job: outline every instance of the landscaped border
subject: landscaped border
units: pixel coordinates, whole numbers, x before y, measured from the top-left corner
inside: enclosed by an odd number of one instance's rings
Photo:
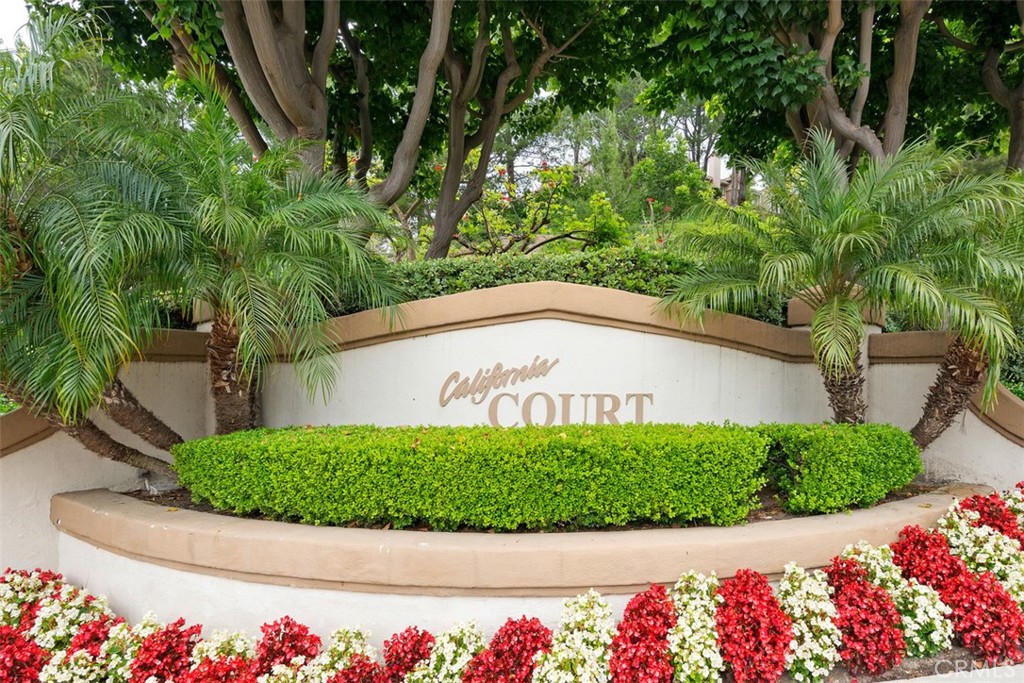
[[[672,583],[682,567],[727,578],[743,566],[768,575],[778,575],[791,560],[807,568],[822,567],[853,538],[877,545],[893,542],[904,525],[932,526],[954,500],[993,490],[986,486],[956,485],[927,494],[848,513],[760,522],[744,526],[539,534],[452,533],[317,527],[174,509],[103,490],[58,494],[51,501],[51,521],[63,533],[104,550],[142,561],[191,572],[261,583],[373,593],[470,596],[565,595],[593,589],[619,594],[639,591],[652,582]]]

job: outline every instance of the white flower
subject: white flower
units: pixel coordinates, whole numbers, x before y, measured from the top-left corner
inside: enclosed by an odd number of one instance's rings
[[[437,636],[429,658],[419,664],[406,676],[405,683],[461,683],[463,670],[472,658],[485,647],[485,639],[483,634],[474,622],[459,624]]]
[[[676,609],[677,624],[668,631],[669,651],[676,674],[675,680],[681,683],[700,683],[720,681],[724,662],[718,647],[715,614],[717,607],[723,600],[716,594],[719,584],[715,574],[707,576],[692,571],[683,574],[670,592]]]
[[[606,683],[610,680],[609,661],[609,649],[614,636],[614,621],[609,603],[592,589],[585,594],[566,600],[559,628],[553,635],[550,651],[538,653],[532,679],[533,683]]]
[[[947,538],[951,552],[965,561],[968,567],[975,572],[991,572],[1002,584],[1017,604],[1024,608],[1024,556],[1017,541],[1006,536],[986,525],[975,525],[980,516],[975,512],[954,507],[938,521],[938,528]]]
[[[218,630],[209,638],[198,643],[193,650],[191,657],[193,667],[198,666],[203,660],[232,657],[236,657],[247,660],[254,659],[256,650],[256,641],[244,633],[224,630]]]
[[[785,567],[777,592],[777,598],[782,609],[792,619],[793,639],[786,657],[786,669],[797,681],[820,681],[825,679],[840,660],[839,650],[842,643],[842,634],[832,621],[837,613],[831,600],[832,590],[823,571],[816,571],[812,574],[790,562]]]

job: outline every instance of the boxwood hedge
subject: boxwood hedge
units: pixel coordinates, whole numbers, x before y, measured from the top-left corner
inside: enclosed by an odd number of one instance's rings
[[[776,425],[770,427],[655,425],[524,427],[302,427],[255,430],[188,442],[174,447],[175,469],[196,500],[239,513],[316,524],[405,527],[424,526],[439,530],[488,529],[502,531],[702,522],[721,526],[742,522],[756,506],[767,476],[774,475],[792,510],[821,512],[872,502],[910,481],[920,467],[916,449],[899,429],[874,425],[864,427]]]
[[[779,490],[784,508],[790,512],[803,513],[835,512],[853,507],[861,507],[877,503],[892,491],[907,486],[922,469],[919,451],[906,431],[885,424],[831,425],[774,424],[761,426],[761,430],[770,440],[768,473],[770,478]]]

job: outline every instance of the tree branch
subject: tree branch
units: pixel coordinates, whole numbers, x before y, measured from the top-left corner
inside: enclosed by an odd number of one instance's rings
[[[852,122],[859,126],[861,122],[864,108],[869,95],[872,63],[872,49],[875,7],[873,2],[867,4],[861,12],[860,17],[859,40],[859,62],[866,73],[860,80],[851,106],[850,117]]]
[[[939,30],[939,32],[948,42],[962,50],[974,53],[981,52],[981,48],[978,46],[963,40],[953,34],[946,23],[944,17],[931,13],[929,17]]]
[[[303,86],[308,85],[310,80],[304,53],[304,33],[298,33],[286,22],[282,22],[285,29],[278,27],[266,0],[249,1],[243,5],[250,36],[260,64],[275,98],[286,115],[299,132],[312,123],[312,109],[302,92]],[[282,5],[287,9],[299,5],[304,9],[304,2],[286,2]],[[290,34],[283,37],[282,33]]]
[[[1011,105],[1012,93],[1003,80],[999,72],[999,63],[1003,52],[997,47],[992,47],[987,50],[981,73],[983,84],[994,100],[1002,106],[1009,109]]]
[[[418,157],[421,137],[428,118],[436,84],[437,71],[444,56],[450,31],[451,17],[454,0],[433,0],[430,37],[420,60],[415,94],[402,138],[393,156],[391,171],[387,178],[371,190],[372,197],[385,205],[391,205],[407,188],[415,168]]]
[[[267,151],[268,146],[243,100],[241,93],[220,62],[214,61],[209,66],[216,85],[223,95],[227,109],[257,159]],[[180,77],[199,76],[200,66],[194,50],[194,40],[176,19],[172,24],[172,32],[168,40],[172,50],[172,59]],[[140,0],[136,0],[137,5],[151,23],[156,27],[155,16]]]
[[[486,0],[478,0],[478,29],[471,56],[470,66],[463,85],[463,92],[458,96],[459,107],[466,107],[480,89],[490,46],[489,13]]]
[[[893,71],[887,82],[888,92],[888,104],[883,121],[884,139],[884,154],[889,155],[895,153],[904,142],[909,105],[909,89],[915,70],[918,41],[921,24],[933,0],[900,0],[899,6],[900,22],[894,36],[893,45]]]
[[[335,49],[340,22],[340,0],[324,0],[324,13],[320,37],[315,46],[311,63],[311,73],[313,83],[318,85],[326,82],[329,60]],[[284,5],[294,4],[300,5],[296,2],[288,3]],[[303,6],[302,11],[304,15],[305,10]]]
[[[280,139],[290,139],[296,135],[296,128],[282,109],[267,80],[246,27],[247,24],[240,0],[221,0],[222,31],[234,64],[247,94],[262,117]]]
[[[360,134],[360,151],[356,164],[354,179],[360,187],[366,188],[366,178],[372,159],[373,132],[372,125],[372,120],[369,107],[370,85],[368,73],[369,61],[362,49],[361,41],[352,34],[346,21],[340,21],[339,24],[343,42],[351,57],[355,73],[358,95],[357,103]]]

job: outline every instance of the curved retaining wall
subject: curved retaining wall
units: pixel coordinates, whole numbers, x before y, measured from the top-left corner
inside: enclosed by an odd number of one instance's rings
[[[537,615],[554,624],[564,598],[594,588],[623,602],[653,582],[671,585],[686,568],[727,577],[744,567],[777,576],[789,560],[811,569],[823,566],[849,543],[861,539],[876,544],[892,542],[905,524],[933,525],[955,499],[991,490],[982,486],[958,486],[852,513],[760,522],[744,526],[550,534],[482,534],[353,529],[288,524],[174,509],[102,490],[56,495],[49,516],[61,533],[59,570],[72,580],[114,597],[115,606],[135,618],[152,608],[174,618],[178,613],[216,628],[251,628],[278,615],[261,596],[279,596],[290,613],[327,628],[357,621],[369,626],[381,637],[412,623],[442,629],[459,620],[493,618],[495,628],[505,616],[517,616],[528,606]],[[164,585],[173,578],[173,591]]]

